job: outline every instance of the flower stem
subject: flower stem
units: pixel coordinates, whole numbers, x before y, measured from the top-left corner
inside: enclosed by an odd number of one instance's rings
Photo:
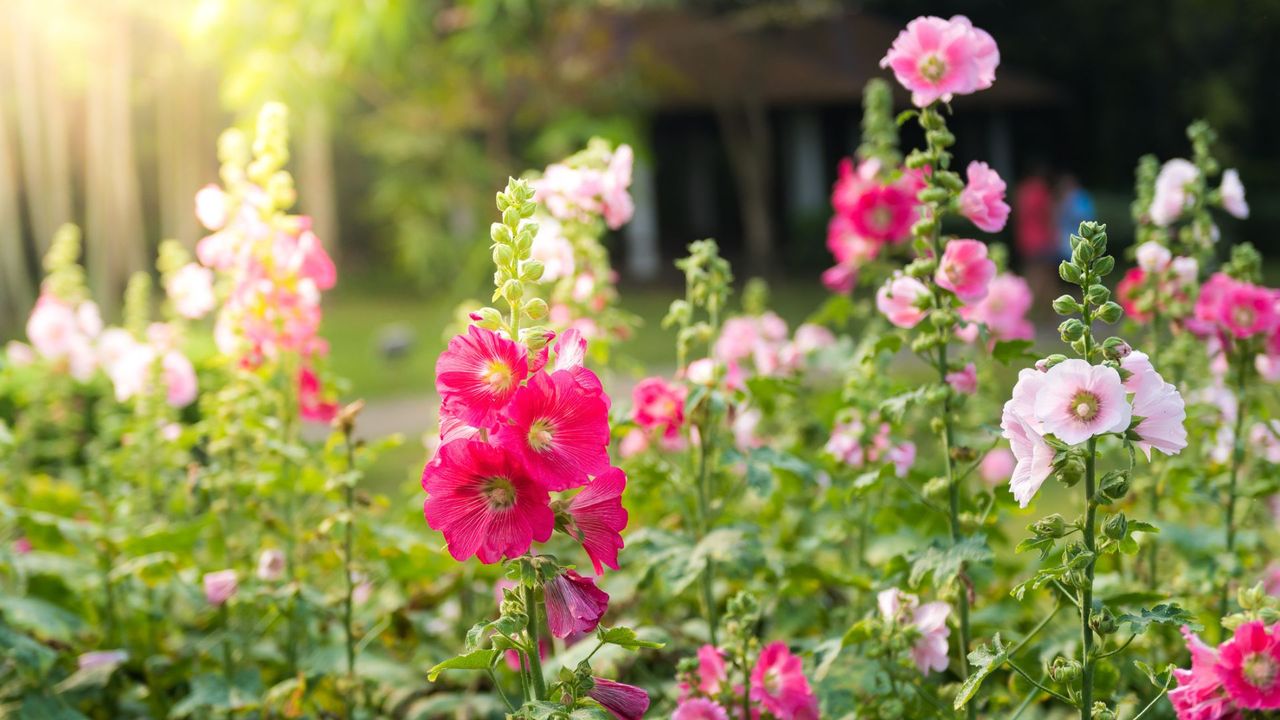
[[[1160,283],[1157,279],[1153,292],[1155,296],[1153,304],[1150,339],[1150,361],[1154,367],[1160,367],[1158,360],[1160,332],[1159,328],[1160,318],[1160,298],[1159,293]],[[1154,589],[1159,587],[1158,572],[1158,543],[1150,543],[1147,549],[1148,578],[1150,587]],[[1162,479],[1162,473],[1156,471],[1150,490],[1149,504],[1153,522],[1159,518],[1160,494]]]
[[[711,520],[708,483],[709,473],[709,458],[714,442],[714,420],[710,417],[711,409],[708,403],[705,407],[707,418],[700,429],[697,476],[697,492],[699,527],[699,541],[705,538],[710,531]],[[702,601],[708,626],[709,641],[712,646],[717,645],[718,618],[714,595],[714,561],[708,554],[701,579]]]
[[[955,472],[955,461],[951,454],[954,440],[950,395],[943,401],[942,428],[941,437],[945,459],[949,506],[949,521],[950,533],[953,544],[961,542],[962,532],[960,521],[960,496],[959,479]],[[969,591],[967,583],[964,579],[964,567],[962,563],[960,571],[961,584],[959,589],[958,606],[960,628],[960,676],[962,680],[968,678],[968,667],[967,656],[971,642]],[[942,382],[946,384],[947,352],[946,343],[941,343],[938,352],[938,370]],[[970,719],[976,717],[976,703],[966,704],[966,711]]]
[[[528,620],[528,632],[530,648],[528,654],[532,679],[532,685],[530,692],[533,700],[538,701],[546,699],[546,688],[540,655],[540,646],[541,624],[536,590],[532,587],[526,585],[523,590]]]
[[[345,506],[347,517],[345,532],[343,562],[346,585],[344,604],[344,625],[346,645],[347,674],[348,686],[344,694],[347,720],[351,720],[354,716],[356,704],[356,678],[355,671],[356,649],[353,628],[353,603],[355,584],[352,568],[355,514],[355,500],[354,481],[348,481],[345,491]],[[355,468],[354,446],[351,434],[351,424],[343,425],[348,474],[354,472]]]
[[[1097,503],[1094,497],[1096,488],[1095,468],[1096,438],[1092,437],[1087,441],[1084,488],[1086,503],[1085,521],[1083,531],[1084,542],[1087,550],[1091,555],[1085,569],[1085,583],[1080,592],[1080,608],[1082,635],[1082,661],[1080,717],[1084,720],[1090,720],[1092,716],[1092,698],[1094,669],[1093,646],[1093,634],[1090,625],[1093,601],[1093,590],[1096,556],[1096,517]]]
[[[1233,447],[1227,492],[1225,545],[1227,554],[1234,553],[1236,536],[1236,509],[1239,472],[1244,461],[1245,445],[1243,434],[1246,411],[1247,375],[1247,358],[1244,352],[1237,352],[1234,361],[1236,372],[1236,388],[1237,408],[1233,436]],[[1223,573],[1219,604],[1219,617],[1226,617],[1229,604],[1231,578],[1229,573]]]
[[[232,645],[230,615],[227,600],[220,605],[220,613],[223,636],[222,650],[223,654],[223,671],[228,693],[230,693],[233,685],[234,669],[232,658]]]

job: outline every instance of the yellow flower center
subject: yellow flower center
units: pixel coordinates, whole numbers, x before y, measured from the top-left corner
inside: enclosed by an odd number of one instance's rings
[[[534,451],[540,453],[550,448],[553,440],[553,428],[548,420],[544,418],[540,418],[531,424],[528,434],[527,439],[530,446]]]
[[[920,61],[918,69],[921,76],[932,83],[937,83],[945,74],[947,70],[947,63],[935,54],[930,54]]]
[[[1276,684],[1278,668],[1273,658],[1268,653],[1255,653],[1246,657],[1242,664],[1243,675],[1250,684],[1259,689],[1267,689]]]
[[[1085,421],[1089,421],[1096,417],[1099,411],[1098,402],[1098,398],[1094,394],[1082,391],[1076,394],[1072,400],[1072,405],[1073,411],[1078,418]]]
[[[510,366],[499,360],[490,360],[481,372],[481,381],[493,391],[500,392],[510,389],[514,380],[514,372]]]

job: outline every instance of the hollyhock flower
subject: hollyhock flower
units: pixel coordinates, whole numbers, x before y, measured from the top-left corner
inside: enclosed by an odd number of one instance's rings
[[[664,435],[676,435],[684,423],[684,404],[686,391],[683,386],[671,384],[659,377],[651,377],[640,381],[633,389],[633,408],[632,419],[640,427],[649,431],[661,429]]]
[[[214,233],[199,240],[196,245],[196,257],[202,265],[215,270],[228,270],[235,266],[239,258],[242,247],[242,241],[235,233],[228,231]]]
[[[960,370],[950,372],[946,374],[945,379],[955,392],[960,394],[971,395],[975,394],[977,389],[977,384],[976,365],[971,362]]]
[[[528,550],[534,540],[544,543],[552,535],[555,522],[546,490],[530,477],[517,456],[505,448],[471,440],[461,440],[444,445],[423,472],[422,485],[428,496],[424,504],[424,515],[429,526],[444,534],[450,554],[461,563],[475,554],[485,565],[521,555]]]
[[[195,196],[195,213],[202,226],[211,231],[221,230],[226,224],[229,216],[229,200],[226,194],[217,185],[209,184],[200,189]]]
[[[1183,626],[1182,630],[1191,655],[1191,668],[1173,670],[1178,686],[1167,693],[1179,720],[1238,720],[1239,713],[1225,693],[1221,681],[1217,678],[1218,652],[1207,645],[1187,628]]]
[[[877,244],[900,242],[909,235],[911,226],[917,218],[917,197],[909,188],[895,184],[874,184],[864,188],[848,211],[847,217],[852,231],[858,238]],[[852,256],[869,253],[871,248],[851,249]]]
[[[307,230],[300,233],[296,239],[286,235],[291,242],[286,243],[281,250],[283,256],[282,263],[294,276],[311,281],[317,290],[321,291],[331,289],[336,283],[336,270],[335,265],[318,238],[313,232]]]
[[[901,328],[911,328],[918,324],[927,314],[927,310],[920,306],[929,297],[929,290],[922,282],[898,272],[877,291],[876,300],[877,309],[894,325]]]
[[[1034,409],[1036,398],[1046,381],[1046,374],[1033,369],[1025,369],[1020,372],[1019,379],[1014,388],[1012,397],[1004,406],[1001,423],[1002,434],[1010,443],[1010,448],[1015,460],[1015,466],[1010,479],[1010,489],[1020,506],[1025,508],[1051,473],[1056,451],[1043,439],[1044,423],[1035,416]]]
[[[611,398],[604,393],[603,386],[598,376],[584,366],[587,347],[587,341],[582,331],[576,327],[570,327],[560,334],[555,345],[556,356],[553,368],[554,372],[568,372],[582,389],[589,394],[598,396],[608,409],[611,404]]]
[[[1276,328],[1280,315],[1277,310],[1277,293],[1270,289],[1257,286],[1250,283],[1238,282],[1227,288],[1221,299],[1221,314],[1220,319],[1224,327],[1236,338],[1246,338],[1261,334],[1268,334]]]
[[[573,245],[562,233],[562,225],[553,218],[538,218],[538,230],[530,250],[532,258],[543,263],[544,269],[541,281],[550,283],[566,277],[573,277],[576,265]]]
[[[829,329],[821,325],[810,323],[805,323],[797,327],[793,338],[793,342],[799,352],[806,355],[832,346],[836,344],[836,337]]]
[[[861,467],[865,461],[865,454],[862,444],[862,436],[865,431],[865,427],[858,419],[837,423],[833,429],[830,437],[824,447],[825,452],[844,464],[854,467]]]
[[[690,363],[684,374],[686,379],[695,385],[710,386],[714,384],[716,377],[716,364],[714,359],[710,358],[701,358]]]
[[[174,304],[174,309],[181,315],[189,319],[201,318],[214,308],[216,304],[213,288],[213,271],[194,263],[188,263],[172,275],[166,283],[166,292]]]
[[[671,720],[729,720],[729,716],[721,705],[709,699],[703,698],[689,698],[680,702],[671,716]]]
[[[1129,269],[1116,285],[1116,300],[1122,307],[1126,316],[1133,318],[1136,322],[1147,322],[1150,318],[1150,313],[1141,311],[1136,303],[1145,285],[1147,274],[1141,267],[1134,267]]]
[[[774,642],[764,647],[751,674],[750,683],[750,699],[761,704],[762,708],[781,720],[818,720],[817,701],[803,672],[801,658],[792,654],[784,643]]]
[[[919,606],[913,612],[913,625],[921,635],[912,648],[911,655],[921,673],[927,676],[931,671],[944,672],[948,665],[948,638],[951,633],[946,623],[951,609],[947,602],[931,602]]]
[[[514,394],[506,410],[507,422],[500,427],[495,438],[519,458],[533,478],[549,490],[557,491],[584,485],[590,476],[597,475],[609,468],[608,444],[610,440],[608,408],[600,396],[583,390],[569,371],[538,372]]]
[[[837,218],[847,218],[852,212],[862,194],[866,189],[879,184],[878,177],[882,168],[881,162],[873,157],[856,164],[852,157],[844,157],[839,162],[837,168],[837,179],[832,188],[831,203]]]
[[[744,451],[763,446],[765,441],[757,435],[756,431],[763,418],[761,411],[756,408],[749,408],[736,414],[731,427],[736,448]]]
[[[609,596],[597,587],[593,578],[582,576],[570,568],[544,584],[545,600],[548,626],[555,637],[564,638],[575,632],[588,633],[594,631],[603,615],[607,611]]]
[[[45,294],[38,299],[27,321],[26,332],[32,346],[40,356],[50,360],[61,359],[70,353],[75,340],[80,334],[80,326],[74,310],[64,302],[54,296]]]
[[[1251,429],[1249,435],[1250,443],[1258,450],[1261,457],[1265,458],[1267,462],[1275,464],[1280,463],[1280,420],[1273,419],[1266,423],[1255,423]]]
[[[836,265],[824,271],[821,275],[821,281],[828,290],[834,293],[847,293],[852,291],[857,281],[857,269],[843,265]]]
[[[1273,561],[1267,567],[1264,573],[1262,582],[1265,590],[1269,595],[1276,596],[1280,596],[1280,563]]]
[[[889,51],[879,64],[883,68],[891,68],[898,82],[912,92],[912,102],[919,107],[925,107],[940,99],[948,103],[955,94],[968,94],[991,86],[999,60],[998,51],[990,35],[973,27],[966,17],[956,16],[950,20],[929,16],[916,18],[898,35]]]
[[[908,441],[892,446],[886,453],[886,459],[894,466],[895,474],[899,477],[906,477],[915,461],[916,455],[916,447],[913,442]]]
[[[206,573],[203,577],[203,586],[206,599],[209,604],[217,606],[224,605],[236,592],[238,587],[237,574],[232,568],[220,571]]]
[[[647,712],[650,702],[647,692],[640,688],[593,676],[593,687],[586,693],[619,720],[641,720]]]
[[[647,451],[650,445],[650,439],[648,434],[645,430],[638,428],[633,428],[626,433],[619,442],[619,454],[624,460],[635,456]]]
[[[1169,266],[1172,260],[1172,253],[1166,247],[1155,241],[1147,241],[1137,247],[1135,253],[1137,264],[1144,272],[1151,273],[1161,272]]]
[[[1017,462],[1011,450],[1002,447],[994,449],[985,454],[978,468],[980,477],[989,485],[997,485],[1010,479],[1016,466]]]
[[[760,339],[760,328],[756,319],[748,316],[739,316],[727,319],[722,326],[720,335],[714,346],[714,356],[722,361],[741,360],[751,357],[755,347]]]
[[[979,241],[967,239],[958,239],[948,241],[934,278],[938,285],[955,293],[958,298],[965,302],[975,302],[985,297],[988,291],[988,286],[997,273],[995,263],[988,258],[987,246]]]
[[[193,365],[185,355],[176,350],[172,350],[161,356],[161,375],[166,387],[166,399],[169,405],[176,408],[182,408],[195,401],[198,393],[198,381]]]
[[[1180,285],[1186,286],[1193,285],[1198,278],[1199,270],[1199,265],[1197,260],[1192,257],[1184,257],[1180,256],[1173,259],[1170,265],[1174,276]]]
[[[626,476],[621,469],[611,467],[599,475],[570,501],[567,512],[572,524],[568,527],[569,534],[580,541],[591,560],[597,575],[602,574],[604,565],[616,570],[619,566],[617,556],[624,543],[620,533],[628,524],[628,513],[621,500],[626,484]]]
[[[336,416],[338,409],[338,402],[325,399],[322,384],[317,374],[311,369],[304,366],[299,372],[298,381],[298,394],[299,416],[305,421],[321,423],[331,423]],[[442,436],[444,430],[442,425]]]
[[[698,684],[697,689],[704,694],[711,696],[718,695],[729,686],[728,670],[724,654],[720,649],[708,644],[703,644],[697,651],[698,666],[697,671]]]
[[[1045,433],[1054,435],[1064,443],[1075,445],[1102,434],[1123,432],[1130,423],[1132,411],[1119,375],[1115,369],[1105,366],[1094,366],[1081,359],[1068,359],[1052,367],[1046,374],[1043,386],[1036,396],[1035,415],[1044,425]]]
[[[77,657],[77,669],[81,671],[104,667],[115,667],[125,662],[129,656],[126,650],[109,650],[107,651],[95,651],[82,654]]]
[[[1239,283],[1233,278],[1221,272],[1215,272],[1202,285],[1193,310],[1193,315],[1188,327],[1197,335],[1206,336],[1216,332],[1226,307],[1226,299]]]
[[[31,365],[36,360],[37,356],[35,352],[31,346],[18,341],[9,341],[5,346],[4,353],[10,365],[17,367],[22,367]]]
[[[30,539],[24,536],[20,536],[12,542],[12,548],[13,552],[18,555],[26,555],[32,552],[34,547]]]
[[[992,233],[999,232],[1004,228],[1010,213],[1010,207],[1005,201],[1006,183],[986,162],[972,161],[967,168],[967,183],[959,197],[960,212],[981,230]]]
[[[492,425],[499,411],[506,406],[528,373],[527,351],[523,346],[494,332],[471,325],[465,333],[451,338],[447,349],[439,356],[436,366],[436,390],[443,400],[457,399],[459,417],[469,425],[482,428]]]
[[[634,203],[627,189],[631,186],[634,156],[631,146],[622,144],[614,151],[601,178],[601,198],[603,206],[603,216],[608,227],[615,231],[629,221],[634,213]]]
[[[1226,169],[1222,175],[1220,189],[1221,200],[1224,209],[1236,218],[1245,219],[1249,217],[1249,207],[1245,197],[1245,189],[1240,179],[1238,171],[1234,169]]]
[[[1218,660],[1215,671],[1227,694],[1239,708],[1253,710],[1271,710],[1280,709],[1280,623],[1269,629],[1263,622],[1255,620],[1245,623],[1236,629],[1234,636],[1218,648]]]
[[[1187,185],[1197,180],[1199,172],[1195,165],[1186,159],[1175,158],[1164,163],[1159,172],[1155,184],[1153,200],[1148,212],[1151,219],[1158,226],[1165,227],[1174,222],[1189,205],[1192,199],[1185,189]]]
[[[283,551],[276,549],[264,549],[259,556],[256,575],[261,580],[265,582],[273,582],[279,580],[283,577],[286,561]]]
[[[981,323],[987,326],[990,336],[997,340],[1022,339],[1034,339],[1034,328],[1026,316],[1032,305],[1032,293],[1024,278],[1010,273],[1002,273],[993,278],[988,286],[986,296],[975,302],[966,304],[959,309],[960,316],[971,323]],[[973,342],[977,336],[975,326],[970,337],[965,337],[966,342]]]
[[[1132,374],[1124,381],[1125,390],[1133,393],[1133,415],[1142,418],[1134,429],[1140,439],[1135,445],[1144,452],[1149,461],[1152,447],[1168,455],[1177,454],[1187,446],[1187,434],[1184,426],[1186,415],[1184,402],[1176,386],[1166,382],[1154,369],[1145,353],[1134,351],[1121,361],[1121,367]]]

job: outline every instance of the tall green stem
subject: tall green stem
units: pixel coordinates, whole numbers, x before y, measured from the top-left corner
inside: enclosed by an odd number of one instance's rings
[[[709,456],[713,449],[715,425],[715,419],[711,417],[711,411],[709,403],[705,409],[707,420],[700,427],[697,478],[697,489],[699,532],[700,541],[708,535],[711,523],[708,481],[709,477]],[[713,646],[717,645],[718,623],[717,610],[714,597],[714,562],[709,555],[706,559],[701,579],[702,600],[708,625],[709,641]]]
[[[355,508],[355,494],[354,481],[349,479],[345,492],[345,506],[347,517],[345,532],[343,562],[346,585],[344,604],[344,624],[346,647],[347,673],[348,686],[345,695],[347,720],[353,719],[356,703],[356,679],[355,672],[356,646],[353,629],[353,602],[355,586],[352,567],[354,543]],[[348,423],[344,428],[348,474],[355,471],[354,445],[351,435],[351,428]]]
[[[541,622],[536,590],[532,587],[525,586],[523,590],[528,620],[528,636],[530,647],[528,654],[532,679],[532,687],[530,691],[533,700],[538,701],[546,699],[546,688],[540,654]]]
[[[1082,637],[1082,661],[1080,717],[1084,720],[1090,720],[1092,716],[1092,699],[1094,668],[1093,647],[1093,633],[1090,625],[1093,602],[1093,591],[1096,557],[1096,517],[1097,503],[1095,499],[1096,484],[1095,471],[1096,439],[1091,437],[1087,443],[1084,490],[1086,502],[1085,521],[1083,531],[1084,542],[1090,558],[1085,569],[1085,583],[1080,592],[1080,606]]]
[[[1159,284],[1158,280],[1153,291],[1154,297],[1149,344],[1149,354],[1151,363],[1155,367],[1161,367],[1158,360],[1160,333],[1160,309]],[[1162,478],[1162,473],[1156,471],[1150,488],[1149,505],[1153,522],[1159,518],[1160,498]],[[1150,588],[1158,588],[1158,543],[1150,543],[1147,550],[1148,576]]]
[[[1248,359],[1245,352],[1236,352],[1232,360],[1236,371],[1236,390],[1237,408],[1233,436],[1233,447],[1227,492],[1226,513],[1226,532],[1225,541],[1226,551],[1229,555],[1235,551],[1236,531],[1236,510],[1238,479],[1240,470],[1244,460],[1245,446],[1243,435],[1247,404],[1247,365]],[[1231,577],[1229,573],[1223,573],[1219,607],[1219,617],[1226,617],[1229,603]]]
[[[955,462],[952,456],[952,449],[954,442],[954,432],[951,414],[951,403],[949,395],[944,401],[943,406],[941,439],[944,452],[949,505],[949,523],[950,533],[953,544],[957,544],[961,541],[962,533],[960,518],[960,497],[959,478],[955,471]],[[967,583],[963,581],[964,577],[964,568],[962,564],[960,576],[962,581],[959,589],[958,606],[960,625],[960,675],[962,679],[968,678],[968,666],[967,657],[971,640],[969,595]],[[938,353],[939,373],[941,382],[946,383],[947,365],[947,345],[943,342],[939,347]],[[976,703],[966,704],[966,712],[970,718],[976,717]]]

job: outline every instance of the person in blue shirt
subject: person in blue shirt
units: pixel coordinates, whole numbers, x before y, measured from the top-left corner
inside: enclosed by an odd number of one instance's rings
[[[1096,219],[1096,207],[1092,195],[1078,183],[1076,179],[1071,173],[1064,173],[1058,181],[1058,199],[1056,217],[1056,226],[1058,230],[1059,254],[1060,259],[1070,259],[1071,251],[1069,238],[1071,234],[1077,232],[1081,222]]]

